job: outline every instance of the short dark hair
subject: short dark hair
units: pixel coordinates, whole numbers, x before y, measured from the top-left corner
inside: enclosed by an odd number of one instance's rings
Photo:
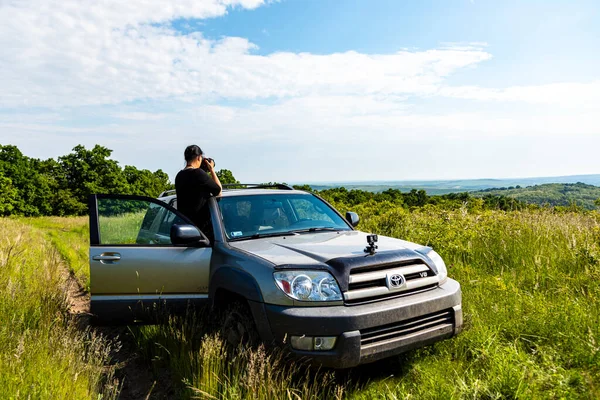
[[[200,147],[196,145],[191,145],[187,147],[186,148],[184,152],[184,157],[186,162],[189,162],[193,160],[199,156],[201,156],[204,154]]]

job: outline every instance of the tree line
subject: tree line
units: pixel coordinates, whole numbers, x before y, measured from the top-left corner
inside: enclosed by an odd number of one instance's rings
[[[488,195],[502,195],[512,197],[530,204],[534,204],[545,205],[554,207],[558,206],[567,207],[581,207],[585,209],[592,210],[600,206],[600,187],[579,182],[575,183],[554,183],[535,185],[522,188],[513,187],[494,189],[488,189],[473,193],[474,196]]]
[[[110,159],[113,150],[97,145],[90,150],[81,145],[75,146],[69,154],[53,159],[43,160],[27,157],[15,145],[0,145],[0,215],[44,216],[49,215],[62,216],[87,214],[87,200],[89,195],[95,193],[140,195],[156,197],[162,192],[174,188],[167,174],[160,169],[153,172],[146,169],[139,169],[133,166],[121,167],[117,161]],[[223,183],[237,183],[229,170],[221,170],[217,172]]]
[[[132,166],[121,167],[117,161],[110,159],[112,150],[100,145],[96,145],[90,150],[81,145],[75,146],[69,154],[53,159],[41,160],[25,156],[15,145],[0,145],[0,215],[44,216],[51,215],[59,216],[87,214],[87,200],[89,195],[94,193],[139,195],[156,197],[164,191],[175,188],[167,174],[160,169],[153,172],[146,169],[138,169]],[[315,191],[308,185],[298,185],[294,188],[316,193],[335,205],[342,207],[353,207],[362,204],[388,204],[409,209],[432,206],[448,209],[467,207],[471,209],[496,209],[508,211],[522,209],[535,206],[511,197],[488,194],[474,196],[466,192],[441,195],[428,195],[425,190],[414,189],[408,192],[402,192],[397,189],[390,189],[377,193],[355,189],[349,190],[343,187]],[[216,172],[223,184],[239,184],[230,170],[222,169]],[[595,203],[600,207],[600,199]]]
[[[435,206],[445,209],[456,209],[467,206],[472,209],[492,209],[508,211],[523,209],[530,206],[524,202],[505,196],[486,195],[481,197],[475,197],[466,192],[429,196],[425,190],[412,189],[408,192],[403,192],[397,189],[390,188],[381,192],[372,192],[356,189],[349,190],[343,187],[315,191],[308,185],[295,185],[296,189],[314,192],[333,204],[347,207],[351,207],[369,203],[378,204],[387,203],[409,209],[430,206]]]

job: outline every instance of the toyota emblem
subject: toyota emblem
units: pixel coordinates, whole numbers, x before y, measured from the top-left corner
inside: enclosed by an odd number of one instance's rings
[[[396,289],[401,287],[405,283],[405,279],[403,275],[399,274],[392,274],[388,276],[388,285],[390,289]]]

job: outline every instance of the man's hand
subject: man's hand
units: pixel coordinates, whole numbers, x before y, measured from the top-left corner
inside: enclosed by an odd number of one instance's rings
[[[203,159],[206,163],[208,170],[208,172],[213,180],[218,186],[222,191],[222,184],[221,184],[218,176],[214,169],[215,165],[215,164],[214,160],[210,159]],[[217,195],[221,192],[214,194]]]
[[[211,160],[207,159],[205,161],[207,165],[210,172],[214,172],[214,167],[215,165],[214,160],[210,159]]]

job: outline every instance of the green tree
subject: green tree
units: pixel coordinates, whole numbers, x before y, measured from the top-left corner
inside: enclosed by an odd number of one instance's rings
[[[152,197],[156,197],[161,193],[171,187],[168,175],[161,170],[160,169],[154,172],[152,172],[146,169],[140,170],[133,166],[125,166],[123,173],[129,186],[129,194],[149,196]]]
[[[45,215],[51,213],[51,207],[49,203],[50,194],[46,179],[39,172],[40,161],[24,156],[16,146],[10,145],[4,146],[0,145],[0,176],[10,179],[10,185],[17,191],[16,197],[11,204],[11,214],[31,216]],[[8,181],[4,181],[3,185],[8,185]]]
[[[163,191],[172,188],[168,175],[160,169],[154,172],[147,170],[139,170],[132,166],[120,167],[117,161],[109,159],[113,150],[97,145],[90,150],[80,145],[74,147],[71,153],[57,159],[39,160],[24,156],[15,145],[0,145],[0,215],[23,215],[27,216],[50,215],[82,215],[87,213],[87,198],[92,193],[123,194],[135,194],[156,197]],[[235,181],[230,171],[225,170],[230,178]]]
[[[600,208],[600,198],[596,199],[594,203],[596,206]]]
[[[306,184],[302,184],[304,185],[293,185],[293,188],[297,190],[300,190],[313,193],[315,192],[310,185]]]
[[[85,208],[75,197],[71,189],[65,186],[67,182],[62,166],[54,158],[39,162],[38,169],[46,182],[48,189],[48,203],[50,210],[48,214],[60,216],[78,214],[82,213]]]
[[[116,194],[125,194],[130,193],[130,187],[117,161],[109,159],[112,150],[96,144],[93,149],[87,150],[82,144],[74,147],[72,153],[58,158],[58,163],[60,167],[58,176],[55,176],[60,188],[73,196],[76,201],[75,206],[71,213],[82,215],[86,213],[87,198],[91,194],[97,193]]]
[[[429,199],[425,190],[412,189],[410,192],[404,195],[404,202],[410,207],[422,207],[427,203]]]
[[[13,211],[18,201],[18,193],[17,189],[13,186],[10,178],[4,176],[0,176],[0,215],[5,216],[10,215]]]
[[[222,169],[216,172],[219,179],[222,184],[237,184],[241,183],[237,180],[236,180],[231,171],[227,169]]]

